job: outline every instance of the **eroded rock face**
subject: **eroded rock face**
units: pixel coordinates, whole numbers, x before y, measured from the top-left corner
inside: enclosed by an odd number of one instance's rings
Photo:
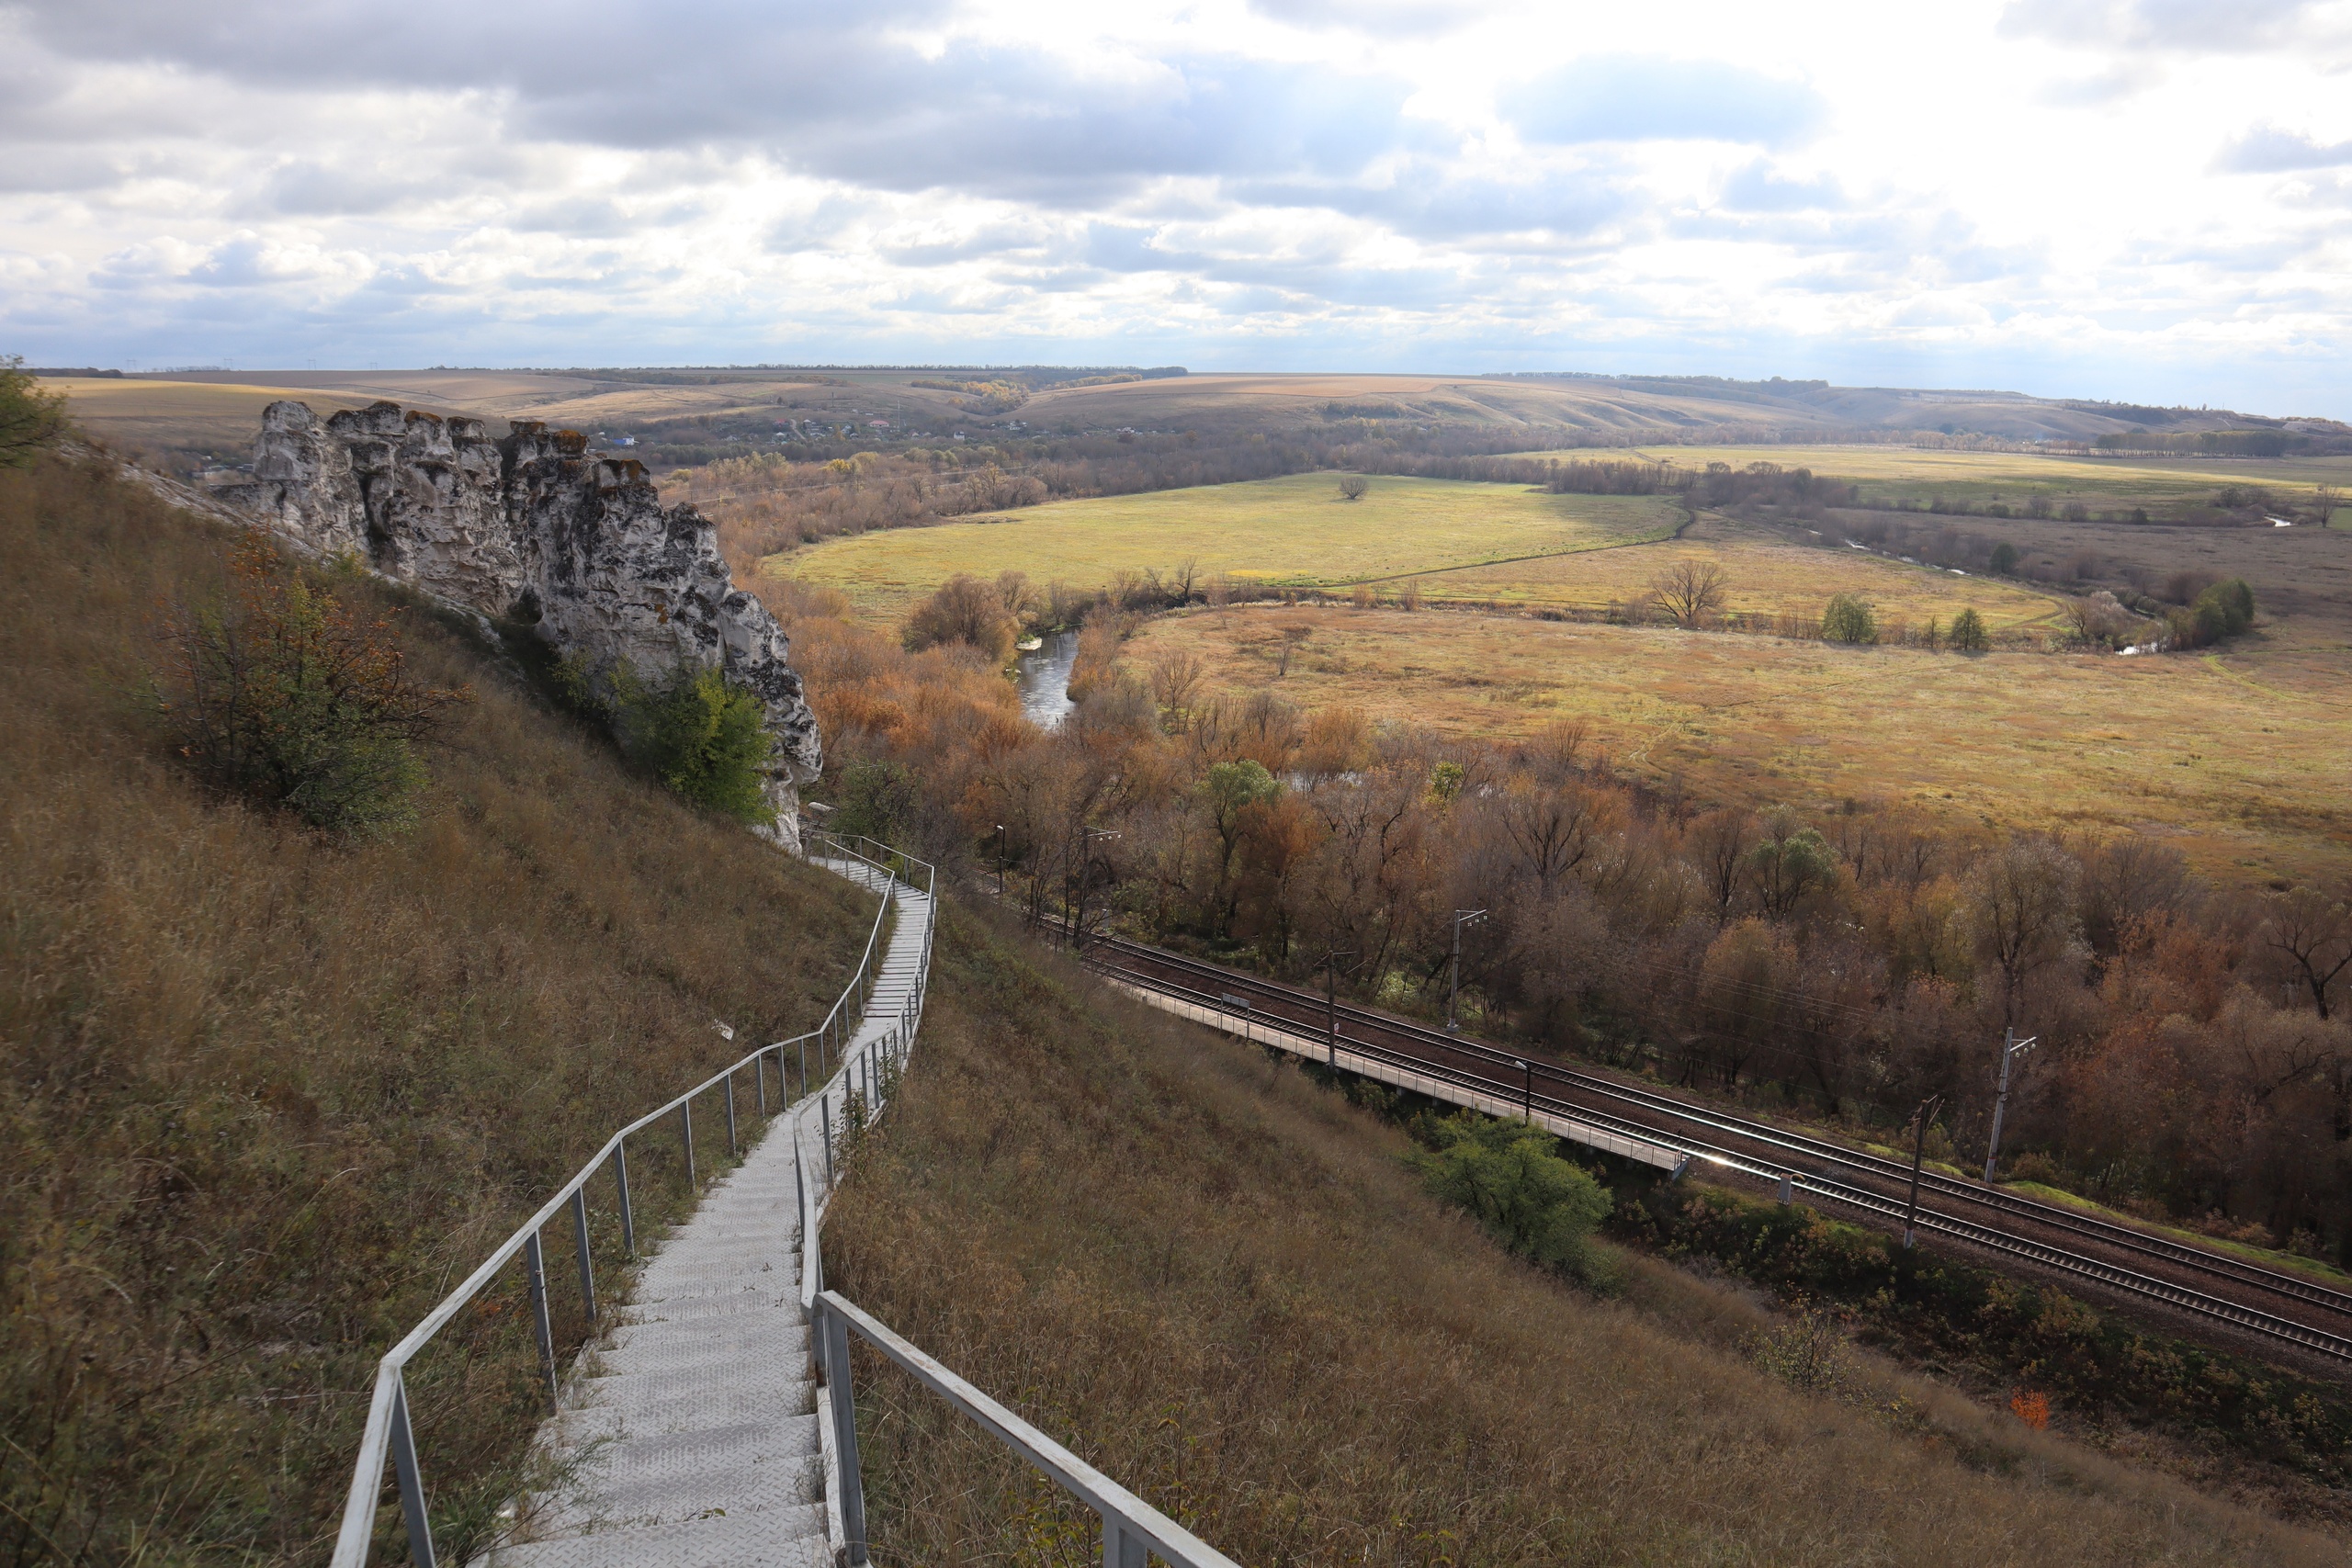
[[[556,649],[606,670],[625,661],[650,681],[684,661],[716,667],[762,698],[777,747],[770,787],[781,841],[797,850],[797,788],[820,769],[821,745],[781,626],[756,598],[733,587],[711,524],[689,505],[663,509],[640,463],[588,456],[582,436],[525,421],[493,441],[479,421],[445,418],[385,401],[322,420],[304,403],[283,400],[267,407],[254,449],[254,481],[224,496],[280,531],[323,552],[352,552],[384,574],[495,618],[529,622]]]

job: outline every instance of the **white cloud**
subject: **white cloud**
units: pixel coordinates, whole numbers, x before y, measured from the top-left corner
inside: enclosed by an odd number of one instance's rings
[[[0,348],[51,361],[621,363],[634,359],[1127,359],[1212,365],[1641,368],[1892,380],[1938,376],[2038,390],[2352,411],[2343,372],[2352,312],[2352,123],[2338,107],[2352,5],[2269,0],[1957,0],[1934,7],[1681,0],[1641,11],[1287,0],[1155,0],[1114,13],[1074,0],[717,1],[684,8],[639,0],[410,0],[396,28],[356,0],[93,0],[0,4]]]

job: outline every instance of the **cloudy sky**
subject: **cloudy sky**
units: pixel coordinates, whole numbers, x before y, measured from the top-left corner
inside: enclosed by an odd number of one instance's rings
[[[1597,369],[1811,377],[2352,413],[2352,0],[1967,0],[1509,6],[1413,0],[1211,0],[1192,4],[566,0],[0,0],[0,348],[42,364],[301,366],[826,362],[1178,362],[1199,368]]]

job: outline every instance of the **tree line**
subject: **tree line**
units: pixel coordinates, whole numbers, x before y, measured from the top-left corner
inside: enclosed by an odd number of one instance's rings
[[[828,737],[828,775],[818,787],[851,827],[897,840],[991,887],[1001,862],[1009,900],[1040,926],[1094,932],[1108,925],[1299,981],[1333,970],[1341,993],[1410,1013],[1442,1008],[1457,910],[1487,911],[1461,934],[1461,985],[1471,1026],[1726,1095],[1791,1106],[1889,1135],[1929,1096],[1943,1097],[1930,1146],[1983,1151],[2003,1029],[2041,1037],[2008,1107],[2005,1172],[2053,1182],[2120,1206],[2352,1261],[2352,912],[2341,884],[2256,891],[2209,884],[2161,840],[1955,829],[1905,804],[1707,801],[1623,772],[1578,725],[1491,743],[1376,724],[1345,706],[1304,713],[1271,692],[1223,693],[1185,653],[1129,670],[1112,630],[1089,634],[1072,717],[1052,733],[1028,724],[989,655],[951,639],[916,650],[848,622],[827,592],[769,580]]]

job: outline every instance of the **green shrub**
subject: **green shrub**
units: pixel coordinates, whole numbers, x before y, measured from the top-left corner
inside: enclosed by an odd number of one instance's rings
[[[248,540],[233,554],[232,603],[173,615],[161,637],[164,650],[154,698],[179,755],[215,786],[284,807],[322,830],[358,838],[396,829],[414,820],[413,797],[425,777],[413,748],[435,734],[445,711],[468,694],[422,686],[411,680],[387,619],[361,625],[339,598],[288,573],[266,545]]]
[[[35,378],[23,371],[20,356],[0,357],[0,468],[28,468],[40,451],[54,444],[67,430],[63,395],[41,391]]]
[[[1990,554],[1990,569],[1995,574],[2007,576],[2013,573],[2019,560],[2019,553],[2014,545],[2002,541],[1995,546]]]
[[[684,799],[751,824],[772,824],[775,811],[768,796],[766,771],[775,741],[764,727],[764,709],[755,694],[729,682],[718,668],[682,665],[660,686],[647,689],[625,670],[616,672],[616,704],[625,746]]]
[[[1984,652],[1989,648],[1989,635],[1980,614],[1974,607],[1965,607],[1954,619],[1949,634],[1949,644],[1956,652]]]
[[[2203,648],[2250,629],[2255,615],[2255,600],[2250,587],[2241,579],[2232,579],[2206,587],[2185,611],[2174,611],[2166,617],[2172,643],[2176,648]]]
[[[839,774],[838,797],[830,827],[845,836],[864,835],[887,843],[901,843],[918,811],[921,796],[916,780],[905,764],[881,761],[859,761],[847,763]]]
[[[1825,609],[1821,624],[1821,637],[1827,641],[1845,644],[1873,644],[1878,637],[1873,609],[1868,603],[1850,593],[1840,592],[1832,596]]]
[[[1434,1123],[1430,1131],[1438,1147],[1408,1156],[1430,1194],[1465,1208],[1505,1248],[1533,1261],[1589,1278],[1597,1271],[1589,1236],[1611,1210],[1611,1198],[1589,1173],[1558,1156],[1555,1138],[1527,1124],[1462,1112]]]

